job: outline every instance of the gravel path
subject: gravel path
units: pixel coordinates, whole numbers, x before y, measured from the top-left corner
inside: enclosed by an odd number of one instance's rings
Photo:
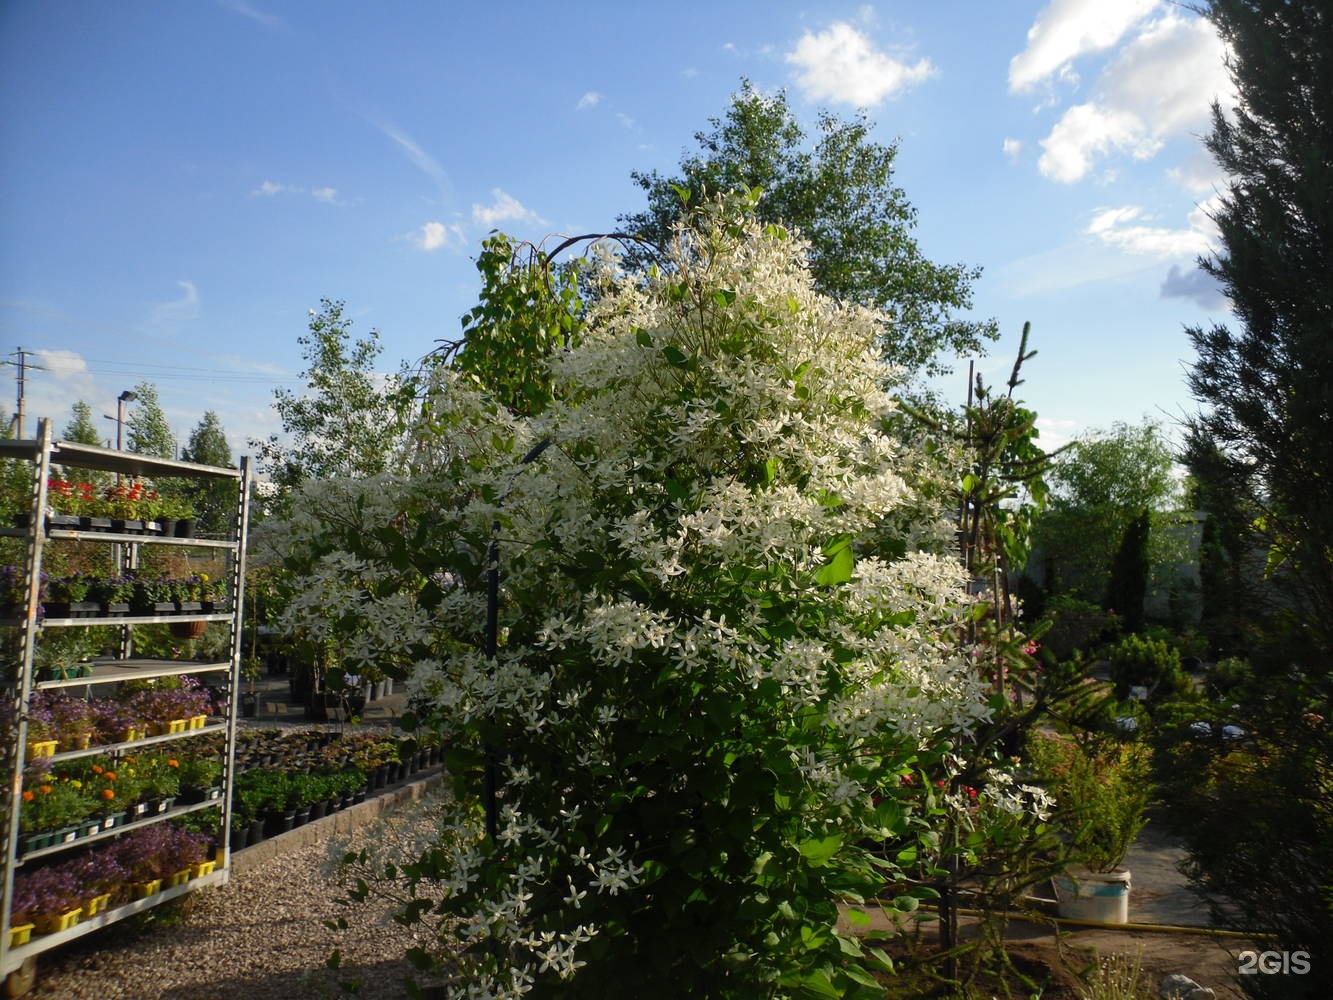
[[[38,982],[28,1000],[295,1000],[345,996],[338,986],[339,979],[360,979],[359,996],[375,1000],[399,1000],[408,996],[402,983],[410,968],[401,956],[414,943],[413,932],[389,920],[390,905],[372,900],[353,908],[338,905],[339,892],[327,861],[340,848],[370,844],[391,855],[405,856],[428,837],[443,801],[442,793],[432,792],[418,801],[399,806],[356,831],[290,850],[235,875],[226,886],[195,893],[189,910],[175,923],[158,918],[153,926],[134,928],[130,920],[40,956]],[[335,973],[324,962],[336,947],[342,951],[342,968]],[[346,931],[329,930],[323,922],[343,916],[350,924]]]

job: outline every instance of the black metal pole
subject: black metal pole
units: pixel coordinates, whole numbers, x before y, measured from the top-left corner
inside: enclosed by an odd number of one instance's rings
[[[487,552],[487,614],[485,634],[485,654],[494,669],[496,661],[498,644],[499,549],[497,536],[500,524],[497,517],[492,526],[492,535]],[[485,804],[487,835],[494,846],[498,835],[497,796],[497,761],[495,748],[488,740],[484,747],[485,762],[483,792]]]
[[[501,526],[498,515],[492,521],[492,532],[487,551],[487,576],[486,580],[487,612],[485,631],[485,655],[495,669],[498,651],[499,550],[498,534]],[[498,813],[497,804],[498,764],[496,747],[488,740],[484,744],[484,758],[483,795],[485,808],[487,836],[494,846],[498,836]],[[520,460],[520,467],[529,464],[542,454],[551,443],[551,439],[547,438],[537,444]]]

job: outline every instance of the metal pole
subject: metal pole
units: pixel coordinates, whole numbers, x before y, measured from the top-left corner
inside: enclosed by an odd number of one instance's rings
[[[485,655],[495,669],[498,644],[499,549],[498,540],[499,522],[498,518],[493,521],[492,534],[487,553],[487,614],[485,636]],[[498,840],[497,782],[497,753],[494,746],[487,741],[484,750],[485,756],[483,787],[487,835],[493,846]]]
[[[487,550],[487,574],[486,581],[487,615],[485,626],[485,654],[493,670],[496,666],[498,651],[499,550],[498,538],[500,523],[498,516],[493,519],[491,537]],[[487,835],[493,846],[498,838],[498,752],[489,739],[484,745],[484,757],[483,795],[485,808]],[[549,438],[535,445],[519,462],[521,468],[536,460],[552,442]],[[503,503],[509,494],[507,490],[497,503]]]

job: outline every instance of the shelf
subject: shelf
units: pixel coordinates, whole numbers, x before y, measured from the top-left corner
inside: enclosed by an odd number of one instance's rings
[[[120,750],[145,748],[151,746],[184,739],[197,737],[217,732],[226,733],[226,721],[222,718],[213,716],[213,721],[206,722],[203,728],[147,737],[132,741],[93,745],[86,749],[58,752],[48,759],[58,761],[105,754]]]
[[[77,856],[88,846],[208,809],[217,815],[225,844],[231,813],[233,759],[238,715],[238,674],[252,467],[246,456],[233,468],[196,464],[53,439],[51,421],[42,419],[35,439],[0,439],[0,457],[32,463],[30,510],[0,526],[0,538],[21,539],[24,550],[22,607],[6,606],[5,615],[21,612],[25,617],[0,619],[0,625],[19,629],[18,655],[0,669],[0,688],[11,700],[41,689],[64,689],[75,698],[98,697],[121,682],[171,677],[213,675],[207,682],[229,696],[226,714],[208,720],[201,728],[64,751],[49,758],[54,762],[110,754],[120,757],[160,746],[170,755],[178,748],[208,747],[220,739],[224,776],[218,798],[180,804],[161,812],[138,816],[118,826],[15,856],[21,846],[19,809],[9,810],[0,838],[6,845],[0,889],[0,926],[8,922],[17,869],[31,861],[35,867]],[[225,562],[226,601],[215,604],[153,605],[135,613],[125,604],[113,606],[122,614],[111,614],[105,606],[46,604],[53,616],[41,619],[42,608],[26,603],[35,595],[45,547],[69,543],[110,545],[115,551],[117,569],[134,568],[144,546],[195,550],[211,575],[217,562]],[[131,531],[133,523],[116,525],[116,532],[86,530],[94,526],[111,527],[111,521],[84,521],[50,514],[46,489],[51,478],[88,479],[85,470],[160,481],[169,478],[225,484],[235,503],[231,518],[217,536],[188,538]],[[8,935],[0,935],[0,978],[38,954],[202,887],[227,882],[226,852],[219,854],[222,870],[92,917],[56,934],[38,935],[26,944],[11,948]],[[227,625],[228,646],[221,663],[133,657],[134,626],[213,623]],[[119,652],[80,666],[87,674],[66,679],[37,680],[33,661],[41,662],[46,628],[106,628],[119,636]],[[26,757],[21,724],[9,728],[11,744],[0,749],[14,763],[12,798]],[[96,617],[73,617],[84,609],[96,611]]]
[[[70,618],[40,618],[40,624],[49,627],[95,626],[108,626],[183,623],[195,621],[218,622],[229,622],[233,616],[230,612],[193,613],[166,615],[136,615]],[[23,621],[16,619],[0,620],[0,625],[21,625]]]
[[[57,465],[136,476],[202,477],[220,479],[241,479],[242,470],[223,468],[144,455],[66,441],[53,441],[50,450],[50,462]],[[33,439],[16,440],[4,439],[0,441],[0,457],[34,459],[41,453],[41,441]]]
[[[0,969],[0,975],[5,975],[19,968],[25,961],[61,944],[70,941],[173,899],[204,887],[225,885],[229,880],[231,870],[224,868],[146,898],[129,902],[80,921],[72,927],[52,934],[34,935],[29,942],[5,951]]]
[[[199,663],[188,661],[152,659],[126,659],[128,660],[93,661],[91,675],[65,680],[43,680],[34,682],[33,687],[39,689],[74,687],[130,680],[144,680],[170,676],[191,675],[202,673],[231,672],[231,662]],[[88,622],[87,618],[73,621]]]
[[[46,530],[46,538],[51,539],[128,544],[145,544],[210,548],[233,549],[236,543],[232,540],[195,537],[186,538],[149,534],[127,534],[111,532],[58,528]],[[27,528],[0,527],[0,537],[28,538]]]
[[[210,808],[220,808],[226,803],[223,797],[179,806],[113,827],[88,836],[81,836],[69,841],[25,853],[16,861],[19,866],[38,859],[117,836],[123,833],[165,821],[197,811]]]

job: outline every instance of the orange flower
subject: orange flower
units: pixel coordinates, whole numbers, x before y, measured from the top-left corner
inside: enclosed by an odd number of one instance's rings
[[[115,798],[115,791],[109,788],[103,790],[101,793],[101,799],[109,801]]]
[[[52,786],[48,785],[39,786],[39,791],[45,794],[50,794],[53,790]]]
[[[28,802],[33,801],[35,796],[33,792],[29,790],[23,790],[22,795],[23,801]]]
[[[177,759],[167,759],[167,765],[171,767],[179,767]]]
[[[91,767],[92,772],[98,774],[102,774],[104,769],[99,765],[94,764]]]
[[[115,781],[117,777],[114,772],[105,772],[104,777],[109,781]]]

